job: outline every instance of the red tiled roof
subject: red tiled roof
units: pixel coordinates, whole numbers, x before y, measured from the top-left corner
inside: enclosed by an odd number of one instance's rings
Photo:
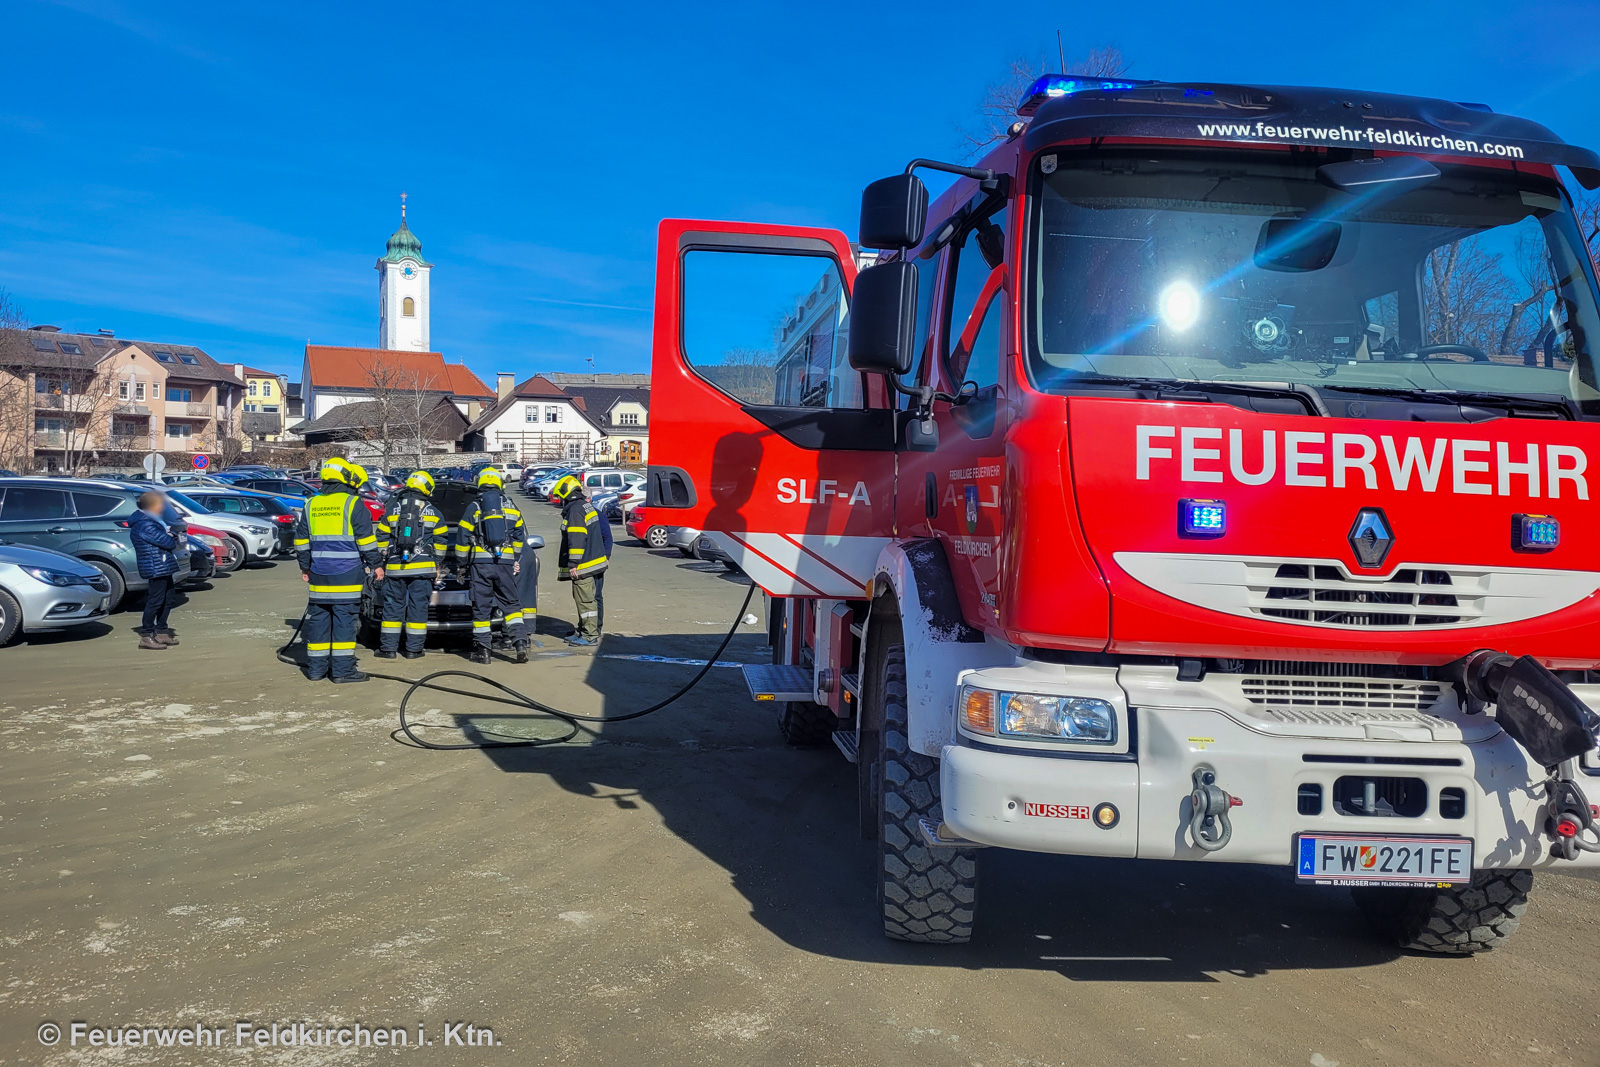
[[[541,375],[535,375],[514,387],[513,395],[519,397],[545,397],[569,399],[568,393]]]
[[[451,387],[452,395],[465,397],[490,398],[496,393],[463,364],[445,364]]]
[[[245,366],[243,372],[246,376],[265,377],[283,377],[280,374]]]
[[[492,397],[495,393],[463,364],[447,364],[440,353],[332,346],[307,345],[305,350],[307,368],[312,389],[367,389],[373,387],[371,368],[376,364],[414,374],[425,389],[470,397]]]

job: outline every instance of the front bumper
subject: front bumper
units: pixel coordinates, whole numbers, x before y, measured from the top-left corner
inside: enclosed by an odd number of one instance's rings
[[[30,633],[47,632],[65,629],[107,618],[106,603],[110,595],[86,585],[62,587],[50,586],[41,584],[30,590],[23,591],[19,599],[22,618],[22,631]]]
[[[1544,834],[1543,772],[1503,732],[1483,729],[1480,716],[1467,736],[1455,741],[1359,740],[1306,736],[1273,736],[1217,709],[1136,706],[1124,709],[1130,741],[1127,752],[1099,754],[1015,748],[966,735],[941,749],[942,818],[951,832],[979,844],[1033,851],[1080,855],[1290,865],[1298,832],[1466,836],[1475,840],[1475,865],[1481,869],[1557,866],[1600,867],[1600,855],[1586,853],[1576,862],[1552,858]],[[1334,801],[1337,780],[1348,777],[1402,778],[1420,782],[1427,804],[1413,816],[1346,814]],[[1218,852],[1206,852],[1193,843],[1188,832],[1193,772],[1203,766],[1216,772],[1217,784],[1243,802],[1231,811],[1232,840]],[[1104,802],[1117,807],[1116,825],[1103,829],[1089,815]],[[1301,787],[1315,787],[1323,801],[1316,815],[1301,812]],[[1600,777],[1583,778],[1592,803],[1600,803]],[[1456,818],[1455,803],[1441,804],[1447,790],[1458,790],[1465,802]],[[1440,717],[1456,715],[1453,695],[1441,704]]]

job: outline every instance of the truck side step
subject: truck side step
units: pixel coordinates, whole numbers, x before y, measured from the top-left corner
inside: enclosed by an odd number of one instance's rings
[[[834,744],[851,764],[857,763],[859,756],[857,735],[850,730],[842,729],[833,732],[831,736]]]
[[[842,675],[842,682],[844,690],[859,701],[860,695],[860,688],[859,675],[852,673],[846,673]]]
[[[744,664],[741,669],[753,699],[757,701],[788,701],[809,702],[814,700],[813,676],[810,671],[797,665],[781,664]]]
[[[941,848],[984,848],[989,846],[956,836],[944,823],[936,824],[927,819],[918,819],[924,842],[930,847]]]

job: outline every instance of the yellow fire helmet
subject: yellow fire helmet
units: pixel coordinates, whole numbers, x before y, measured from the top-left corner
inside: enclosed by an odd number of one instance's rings
[[[492,467],[485,467],[478,474],[476,483],[479,488],[488,488],[503,489],[503,479],[499,471]]]
[[[435,487],[435,479],[425,471],[420,470],[414,472],[405,479],[405,486],[430,497]]]
[[[320,480],[325,483],[330,481],[348,485],[352,484],[350,465],[347,461],[339,457],[332,457],[324,462],[320,468],[319,475]]]
[[[368,479],[367,473],[363,467],[357,464],[347,463],[349,478],[348,484],[354,489],[358,489],[367,483]]]
[[[564,500],[574,491],[580,488],[582,484],[579,479],[571,475],[567,475],[560,479],[552,488],[551,495],[555,500]]]

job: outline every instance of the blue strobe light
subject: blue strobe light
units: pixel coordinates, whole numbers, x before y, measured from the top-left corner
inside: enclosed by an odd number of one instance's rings
[[[1552,550],[1560,545],[1560,529],[1558,520],[1548,515],[1518,514],[1514,518],[1514,546],[1518,551],[1531,552],[1542,552]]]
[[[1181,499],[1179,503],[1179,531],[1181,536],[1188,538],[1215,538],[1223,536],[1226,531],[1226,506],[1223,501],[1202,499]]]

